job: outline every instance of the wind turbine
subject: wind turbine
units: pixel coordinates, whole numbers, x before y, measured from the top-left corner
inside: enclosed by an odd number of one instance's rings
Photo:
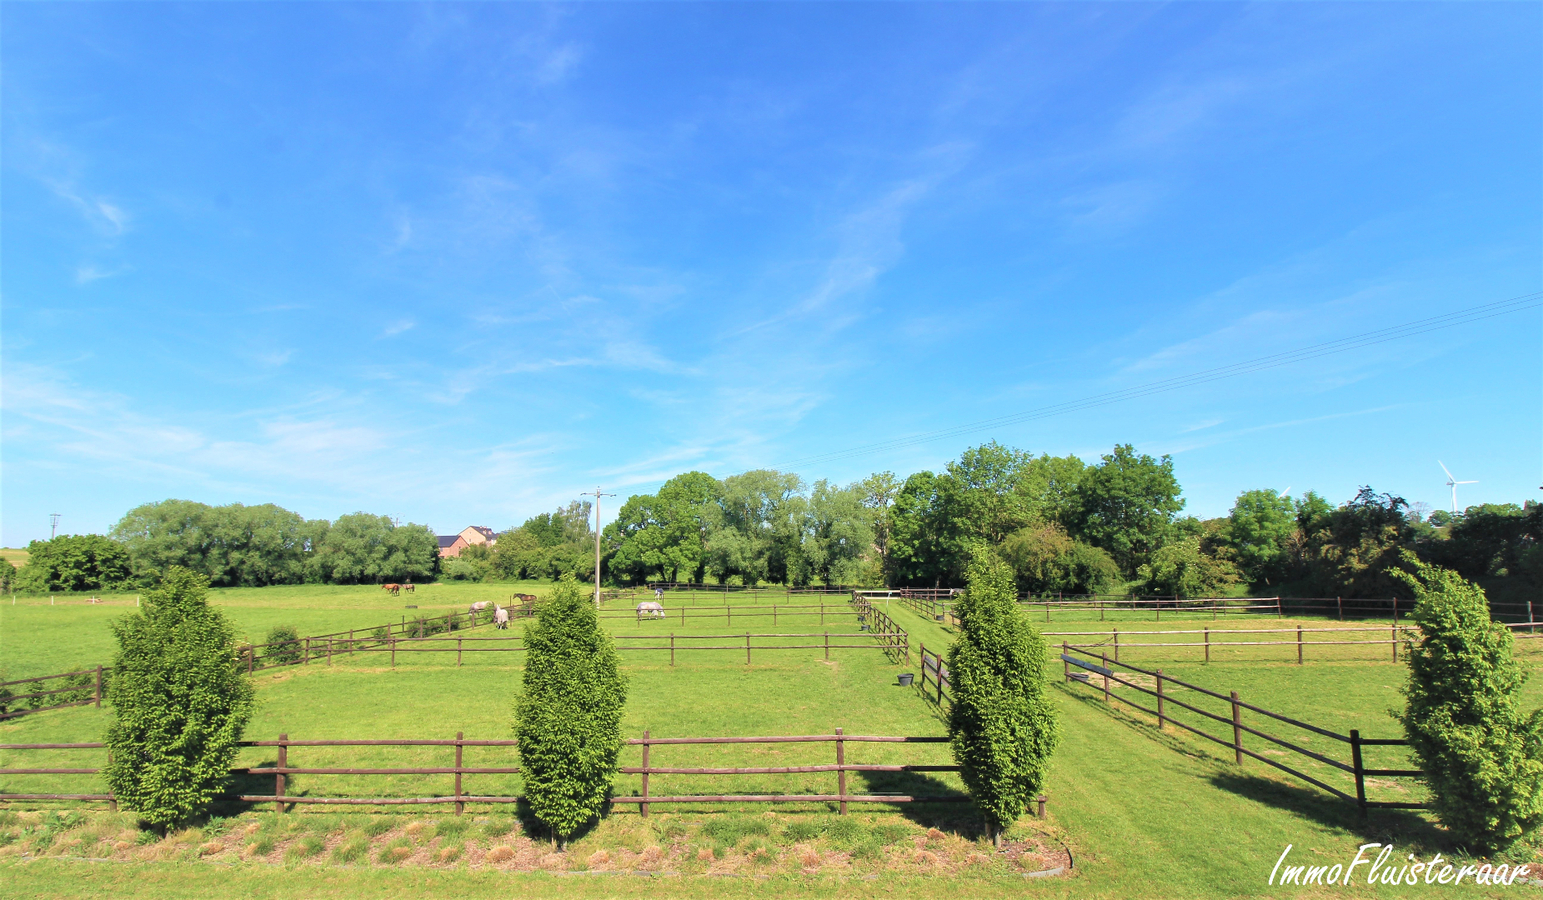
[[[1459,514],[1456,491],[1456,485],[1479,483],[1475,480],[1466,480],[1462,481],[1456,480],[1450,471],[1445,467],[1444,463],[1439,460],[1437,461],[1449,478],[1446,483],[1452,490],[1452,513],[1455,515]]]

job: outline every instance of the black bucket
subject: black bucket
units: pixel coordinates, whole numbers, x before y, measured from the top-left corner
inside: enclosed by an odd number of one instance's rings
[[[914,673],[903,673],[898,675],[899,686],[904,687],[910,687],[913,683],[914,677]]]

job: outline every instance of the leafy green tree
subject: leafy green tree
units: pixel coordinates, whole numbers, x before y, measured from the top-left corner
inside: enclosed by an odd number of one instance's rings
[[[0,581],[0,593],[9,592],[16,590],[18,572],[17,568],[7,560],[0,560]]]
[[[1355,498],[1325,515],[1311,508],[1305,518],[1299,509],[1299,521],[1309,523],[1303,534],[1303,557],[1312,586],[1324,595],[1368,597],[1388,597],[1394,595],[1402,583],[1394,573],[1401,563],[1401,554],[1408,542],[1410,527],[1404,515],[1408,503],[1402,498],[1363,486]]]
[[[319,548],[306,560],[310,580],[328,583],[351,584],[431,580],[437,573],[440,556],[436,536],[426,526],[411,524],[397,526],[387,516],[376,516],[361,512],[340,517],[329,529]]]
[[[1297,528],[1295,506],[1289,497],[1282,496],[1272,489],[1245,491],[1239,494],[1229,514],[1225,538],[1232,550],[1238,567],[1251,583],[1265,583],[1285,577],[1290,565],[1289,543]]]
[[[1227,560],[1208,553],[1200,537],[1186,537],[1164,545],[1152,554],[1149,562],[1138,569],[1138,576],[1143,580],[1143,589],[1149,593],[1190,598],[1214,597],[1228,586],[1238,581],[1238,572]]]
[[[965,553],[964,539],[949,513],[951,478],[924,471],[909,476],[897,495],[891,516],[891,533],[890,552],[893,576],[897,584],[941,587],[947,584],[955,584],[964,567]]]
[[[136,575],[143,583],[151,583],[172,566],[182,566],[207,575],[216,586],[258,586],[299,583],[305,579],[306,561],[322,541],[329,527],[325,520],[307,521],[297,514],[272,504],[211,506],[191,501],[169,500],[139,506],[129,512],[116,524],[111,535],[130,550]]]
[[[28,546],[29,558],[18,576],[18,588],[28,592],[95,591],[123,586],[131,580],[131,563],[129,553],[120,543],[101,535],[59,535],[47,541],[31,541]]]
[[[1513,638],[1507,629],[1491,620],[1483,590],[1453,572],[1424,564],[1407,554],[1405,561],[1414,571],[1397,570],[1397,576],[1414,589],[1416,604],[1412,619],[1420,630],[1407,655],[1409,670],[1402,723],[1429,788],[1436,814],[1460,842],[1476,853],[1498,852],[1533,833],[1543,821],[1543,711],[1522,712],[1518,691],[1526,678],[1513,658]]]
[[[515,722],[526,799],[534,816],[552,830],[560,845],[603,813],[622,744],[620,724],[628,686],[619,666],[619,657],[609,636],[602,630],[588,593],[569,575],[560,580],[551,597],[537,606],[537,616],[525,629],[524,691],[518,702]]]
[[[104,742],[110,754],[102,774],[119,801],[162,830],[203,814],[226,785],[242,733],[254,709],[253,688],[237,665],[234,635],[224,616],[207,603],[208,578],[180,567],[171,568],[156,588],[143,594],[141,608],[112,625],[118,644],[107,695],[113,714]]]
[[[805,519],[807,530],[801,545],[801,557],[811,580],[817,579],[825,585],[856,584],[862,577],[864,556],[873,550],[874,542],[873,516],[865,504],[865,495],[858,485],[840,488],[822,480],[815,483],[810,496]]]
[[[1437,539],[1422,547],[1422,555],[1434,563],[1454,570],[1469,580],[1508,575],[1532,541],[1528,531],[1528,512],[1514,503],[1472,505],[1446,529],[1445,540]]]
[[[1086,464],[1076,456],[1054,457],[1043,455],[1028,462],[1022,469],[1015,490],[1025,498],[1028,510],[1034,519],[1055,523],[1069,530],[1077,525],[1079,512],[1078,487],[1087,469]]]
[[[1042,788],[1059,735],[1054,705],[1048,693],[1046,644],[1017,607],[1011,571],[988,547],[976,546],[967,571],[967,589],[959,602],[960,634],[949,652],[948,667],[955,698],[949,721],[951,745],[962,776],[994,839],[1000,844],[1000,833],[1020,817],[1032,797]]]
[[[1136,453],[1129,444],[1115,446],[1113,453],[1103,456],[1100,464],[1085,470],[1078,485],[1078,523],[1073,532],[1092,544],[1108,551],[1125,573],[1133,573],[1163,543],[1177,514],[1184,506],[1171,458],[1165,455],[1159,459]]]
[[[1002,558],[1013,569],[1019,590],[1035,594],[1054,593],[1085,594],[1109,593],[1119,585],[1120,580],[1118,567],[1107,552],[1072,539],[1061,526],[1053,522],[1022,528],[1009,536],[998,549]]]

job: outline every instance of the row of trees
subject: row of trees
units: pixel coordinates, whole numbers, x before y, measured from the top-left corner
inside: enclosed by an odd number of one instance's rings
[[[719,480],[699,470],[677,475],[652,494],[630,496],[602,534],[602,576],[613,583],[652,581],[960,587],[974,546],[987,545],[1011,568],[1016,590],[1037,593],[1104,593],[1129,591],[1211,597],[1248,587],[1326,596],[1387,597],[1397,592],[1404,551],[1497,589],[1543,587],[1543,507],[1505,504],[1470,507],[1465,515],[1421,514],[1402,498],[1366,487],[1338,507],[1312,491],[1294,499],[1266,489],[1242,491],[1227,516],[1207,520],[1181,515],[1185,504],[1171,458],[1146,456],[1123,444],[1090,465],[1074,456],[1050,457],[989,443],[969,449],[939,472],[921,471],[902,480],[885,471],[843,486],[822,480],[809,485],[792,473],[758,469]],[[430,580],[436,576],[480,580],[594,578],[592,505],[578,501],[501,533],[495,545],[475,545],[442,564],[430,529],[357,512],[334,521],[309,520],[275,505],[223,507],[170,499],[132,509],[108,535],[67,536],[32,544],[29,565],[14,580],[21,591],[97,590],[150,583],[174,565],[202,573],[216,586]],[[12,570],[0,566],[0,585]]]
[[[334,520],[310,519],[272,504],[212,506],[191,501],[171,500],[146,504],[129,511],[107,535],[67,535],[29,544],[29,560],[16,577],[16,589],[34,592],[107,590],[148,586],[176,567],[203,575],[214,586],[259,586],[306,583],[348,584],[432,580],[438,573],[439,557],[436,535],[424,525],[397,525],[388,517],[356,512]]]

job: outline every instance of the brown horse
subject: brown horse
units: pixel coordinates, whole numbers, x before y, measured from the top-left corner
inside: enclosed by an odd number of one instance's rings
[[[381,589],[385,590],[394,595],[398,594],[401,589],[401,585],[394,583],[386,583],[381,585]]]
[[[415,593],[415,586],[411,583],[407,583],[401,586],[404,591],[411,593]]]

